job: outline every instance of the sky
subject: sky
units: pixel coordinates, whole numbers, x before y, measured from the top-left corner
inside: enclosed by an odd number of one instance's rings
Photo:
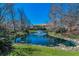
[[[18,3],[20,4],[15,4],[15,8],[23,8],[27,17],[30,21],[32,24],[44,24],[48,22],[49,20],[49,16],[51,5],[50,3]]]

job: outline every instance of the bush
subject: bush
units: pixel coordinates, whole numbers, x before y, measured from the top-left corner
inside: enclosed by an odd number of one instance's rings
[[[11,50],[12,49],[12,45],[11,41],[7,39],[8,40],[4,39],[0,39],[0,54],[1,54],[5,53]]]
[[[57,33],[63,33],[67,32],[67,29],[63,28],[59,27],[61,28],[58,28],[54,31]]]

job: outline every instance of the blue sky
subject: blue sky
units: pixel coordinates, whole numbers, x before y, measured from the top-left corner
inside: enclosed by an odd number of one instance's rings
[[[24,3],[26,4],[18,3],[20,4],[15,4],[15,7],[18,8],[23,8],[27,17],[31,22],[33,24],[44,24],[48,22],[49,20],[49,14],[51,6],[51,4],[49,3]]]

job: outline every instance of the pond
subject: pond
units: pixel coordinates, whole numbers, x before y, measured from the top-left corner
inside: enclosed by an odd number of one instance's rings
[[[47,33],[44,32],[40,30],[37,31],[33,33],[29,33],[31,34],[25,35],[25,36],[21,38],[22,37],[18,37],[15,39],[15,43],[23,43],[35,45],[50,46],[59,46],[61,44],[67,46],[76,46],[76,43],[75,42],[66,40],[53,37],[48,36]]]

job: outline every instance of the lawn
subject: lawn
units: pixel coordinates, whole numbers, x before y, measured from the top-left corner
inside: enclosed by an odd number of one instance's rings
[[[46,47],[44,46],[31,45],[23,44],[17,44],[13,45],[14,49],[10,52],[7,54],[10,56],[79,56],[79,51],[66,51],[58,49]]]
[[[69,38],[78,39],[79,39],[79,35],[75,35],[71,34],[72,35],[68,35]]]
[[[36,30],[29,30],[30,34],[32,32],[36,32]]]
[[[69,35],[65,34],[58,33],[52,32],[48,32],[48,35],[51,36],[61,38],[66,38],[64,37],[74,39],[79,39],[79,35],[75,34],[77,35],[73,34],[67,34]]]

